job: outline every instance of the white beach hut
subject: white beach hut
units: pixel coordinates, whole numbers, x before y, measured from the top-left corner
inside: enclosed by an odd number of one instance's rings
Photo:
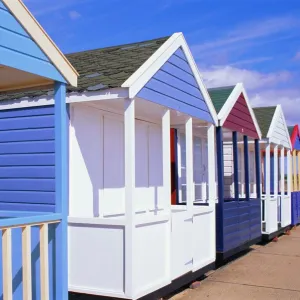
[[[198,69],[182,34],[177,33],[169,37],[132,44],[88,51],[66,55],[70,61],[80,73],[78,88],[68,87],[67,101],[69,108],[69,230],[68,244],[69,262],[69,291],[73,292],[131,299],[136,299],[154,292],[164,293],[163,288],[170,288],[192,281],[214,266],[215,258],[215,127],[217,116],[200,76]],[[186,196],[185,203],[171,205],[171,181],[170,128],[179,129],[186,142],[181,142],[184,152],[185,168],[181,169],[185,182]],[[20,107],[53,105],[52,94],[46,91],[21,95],[8,95],[2,106],[8,109]],[[206,181],[208,191],[202,204],[195,201],[195,179],[198,175],[199,156],[194,162],[196,140],[201,139],[206,146]],[[9,100],[18,97],[15,101]]]

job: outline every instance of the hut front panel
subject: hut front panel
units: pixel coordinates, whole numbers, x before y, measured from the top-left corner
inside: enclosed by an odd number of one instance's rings
[[[23,211],[31,211],[54,212],[55,208],[55,148],[54,125],[54,110],[53,106],[42,107],[26,108],[10,110],[4,110],[0,112],[0,210]]]
[[[124,237],[125,231],[123,226],[76,224],[71,224],[69,227],[69,247],[69,290],[85,293],[102,294],[112,293],[115,295],[124,295]]]
[[[70,217],[93,217],[125,214],[124,189],[125,184],[124,165],[124,127],[123,116],[112,114],[84,105],[72,105],[71,112],[70,141]],[[162,173],[162,126],[142,121],[136,120],[136,137],[135,158],[136,172],[135,207],[136,212],[143,212],[166,207],[168,199],[164,199]]]
[[[275,125],[273,128],[270,139],[270,142],[274,142],[278,144],[279,143],[283,146],[287,148],[291,147],[290,146],[290,137],[287,130],[286,124],[284,118],[282,114],[278,114],[276,120],[273,120],[274,123],[275,121]]]

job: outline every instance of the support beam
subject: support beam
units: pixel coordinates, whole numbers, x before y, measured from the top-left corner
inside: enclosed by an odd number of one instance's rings
[[[3,276],[2,274],[3,290],[3,300],[13,300],[12,271],[12,243],[11,230],[12,229],[8,228],[2,230],[2,264],[3,262],[2,270]]]
[[[256,181],[256,196],[259,200],[261,197],[261,169],[260,152],[260,147],[259,140],[257,139],[255,139],[255,163]]]
[[[135,201],[134,197],[135,185],[135,99],[124,99],[124,121],[125,161],[125,217],[126,217],[125,234],[125,293],[128,298],[133,297],[134,288],[133,275],[133,263],[134,247],[133,242],[134,228],[135,210],[134,205]]]
[[[239,186],[238,165],[238,140],[237,133],[235,130],[232,134],[233,148],[233,158],[234,176],[234,196],[236,201],[240,200],[239,199]]]
[[[62,219],[60,223],[55,226],[55,251],[56,255],[55,282],[56,286],[55,293],[55,299],[68,299],[68,244],[67,225],[68,207],[68,124],[69,126],[68,109],[66,103],[66,85],[63,83],[56,82],[54,88],[54,97],[55,105],[54,103],[55,117],[55,213],[62,213]]]
[[[249,159],[248,142],[248,136],[243,135],[245,136],[243,137],[244,145],[244,157],[245,175],[245,195],[247,200],[251,199],[250,198],[250,184],[249,167]]]
[[[269,144],[266,145],[265,154],[265,186],[266,184],[265,189],[266,198],[269,199],[270,197],[271,188],[270,185],[270,175],[271,171],[270,158],[270,151],[271,145]]]
[[[185,126],[186,140],[186,179],[187,201],[187,209],[191,214],[193,210],[193,206],[195,190],[193,174],[193,124],[192,119],[193,118],[189,117],[186,122]]]
[[[296,150],[293,150],[293,169],[292,167],[293,171],[292,170],[293,174],[293,190],[296,191],[298,190],[297,185],[297,165]]]
[[[281,179],[280,184],[280,188],[282,199],[283,199],[285,192],[285,167],[284,163],[285,159],[285,149],[282,145],[280,152],[280,172],[281,170],[280,179]]]
[[[289,149],[287,152],[287,191],[289,196],[291,196],[292,188],[292,163],[291,152]]]
[[[41,299],[45,300],[49,300],[49,261],[48,240],[48,224],[44,224],[40,225],[40,274],[41,290],[40,288],[41,296],[40,300]]]
[[[32,300],[32,288],[31,259],[31,226],[27,226],[22,228],[22,267],[23,289],[23,300]]]
[[[208,167],[209,165],[208,172],[208,193],[209,205],[215,207],[216,193],[216,178],[215,169],[216,171],[215,164],[215,126],[213,125],[208,125],[207,135],[208,145]]]
[[[273,154],[275,155],[273,156],[274,162],[273,181],[274,189],[273,187],[274,197],[277,198],[278,194],[278,145],[274,146]]]

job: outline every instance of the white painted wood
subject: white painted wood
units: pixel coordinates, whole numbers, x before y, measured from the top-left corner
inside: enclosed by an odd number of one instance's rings
[[[7,229],[2,229],[2,266],[3,282],[3,300],[13,300],[12,277],[12,244],[11,229],[9,228],[5,228]]]
[[[277,198],[278,194],[278,145],[275,145],[273,150],[274,156],[274,170],[273,174],[274,190],[274,197]]]
[[[194,182],[193,173],[194,175],[193,166],[193,123],[192,118],[188,118],[185,125],[186,137],[186,187],[187,193],[186,191],[187,197],[187,210],[191,213],[193,209],[194,195]]]
[[[125,145],[124,149],[125,155],[125,215],[126,219],[125,232],[125,294],[129,297],[133,297],[135,284],[133,281],[134,277],[134,247],[133,249],[134,241],[134,220],[135,214],[133,205],[135,197],[135,99],[125,99],[124,102],[124,137]]]
[[[208,142],[208,167],[209,165],[208,172],[208,184],[209,192],[208,190],[209,198],[209,205],[215,207],[216,193],[215,184],[216,180],[215,167],[215,127],[211,124],[208,128],[207,132]]]
[[[31,300],[32,298],[32,288],[31,259],[31,226],[27,226],[22,228],[22,268],[23,290],[23,300]]]
[[[270,172],[271,168],[270,161],[270,150],[271,146],[269,143],[266,147],[265,152],[265,167],[266,171],[265,178],[266,176],[265,185],[265,193],[267,198],[270,197]]]
[[[277,105],[271,124],[267,134],[267,138],[268,138],[270,143],[279,144],[277,145],[282,145],[288,149],[291,149],[291,144],[290,137],[285,119],[281,106],[282,105]]]
[[[280,182],[280,187],[281,195],[284,195],[285,189],[285,148],[282,146],[280,150]]]
[[[41,291],[40,289],[41,295],[41,299],[46,300],[50,299],[49,298],[49,264],[48,243],[48,224],[44,224],[40,225],[40,273]]]

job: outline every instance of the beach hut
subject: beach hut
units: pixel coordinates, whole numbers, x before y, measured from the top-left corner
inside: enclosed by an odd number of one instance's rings
[[[278,106],[268,107],[253,108],[262,132],[261,150],[262,148],[263,177],[262,184],[263,184],[262,207],[262,231],[264,240],[270,240],[277,236],[281,233],[288,229],[291,224],[291,180],[290,176],[291,160],[291,143],[289,134],[284,115],[281,106],[277,105]],[[285,184],[286,169],[287,171],[287,188]],[[285,160],[285,153],[287,157]]]
[[[300,223],[300,167],[300,134],[298,125],[294,125],[296,126],[289,126],[288,129],[290,134],[292,149],[292,159],[291,176],[290,174],[291,180],[291,187],[292,185],[291,192],[291,199],[292,217],[291,222],[292,226],[295,226]]]
[[[20,0],[0,0],[0,165],[0,228],[1,232],[0,247],[0,298],[4,300],[17,299],[68,299],[67,268],[67,173],[66,167],[67,157],[67,114],[65,100],[66,84],[77,86],[77,73]],[[52,107],[29,108],[26,102],[12,101],[4,101],[10,93],[21,94],[25,90],[39,89],[42,85],[54,88]]]
[[[215,134],[216,114],[185,39],[181,33],[176,33],[169,37],[66,55],[81,75],[77,88],[68,87],[67,101],[69,105],[69,155],[68,159],[69,179],[69,292],[79,293],[131,299],[136,299],[154,292],[161,294],[167,290],[190,282],[214,266],[215,255]],[[185,179],[185,205],[172,205],[171,200],[171,141],[170,128],[182,133],[182,175]],[[206,149],[207,168],[204,173],[208,190],[205,203],[198,205],[195,200],[196,187],[194,181],[198,175],[198,165],[201,161],[195,159],[194,154],[198,141],[200,136]],[[31,95],[35,100],[19,99],[18,104],[37,106],[39,110],[53,103],[52,95],[47,90]]]
[[[234,86],[226,87],[220,87],[207,89],[218,114],[218,125],[216,133],[217,149],[218,183],[218,202],[216,205],[216,232],[217,242],[216,246],[218,257],[222,260],[227,258],[261,240],[261,203],[260,199],[261,195],[260,184],[260,170],[259,141],[261,137],[261,133],[255,116],[251,107],[245,90],[243,84],[239,83]]]

